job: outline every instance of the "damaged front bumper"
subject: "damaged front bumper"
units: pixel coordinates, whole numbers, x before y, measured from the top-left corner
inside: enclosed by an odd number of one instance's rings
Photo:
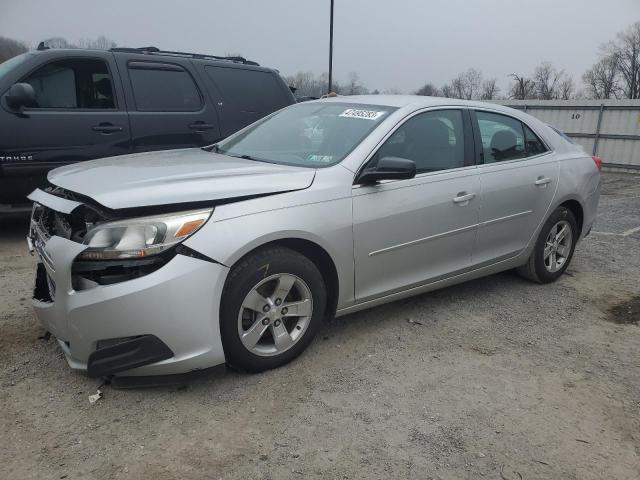
[[[158,269],[141,277],[107,285],[94,284],[79,291],[72,268],[75,259],[87,246],[56,235],[48,237],[33,226],[28,241],[39,258],[33,302],[36,315],[46,329],[56,337],[71,368],[88,371],[91,376],[118,374],[127,375],[160,375],[182,373],[218,365],[225,362],[220,335],[218,318],[221,293],[228,268],[220,264],[186,255],[176,254]],[[38,202],[58,211],[73,210],[73,205],[65,204],[66,200],[40,191]]]

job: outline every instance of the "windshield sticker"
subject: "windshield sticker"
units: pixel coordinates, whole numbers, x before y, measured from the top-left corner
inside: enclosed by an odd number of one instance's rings
[[[312,162],[327,163],[331,163],[333,160],[333,156],[331,155],[309,155],[307,159],[308,161]]]
[[[387,112],[383,111],[365,110],[354,109],[348,109],[339,115],[341,117],[355,118],[372,120],[376,120],[382,116]]]

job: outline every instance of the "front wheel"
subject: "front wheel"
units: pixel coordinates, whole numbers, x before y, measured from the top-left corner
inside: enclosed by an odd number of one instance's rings
[[[222,340],[228,365],[250,372],[258,372],[278,367],[290,361],[301,353],[311,342],[319,327],[325,312],[326,292],[322,276],[313,262],[298,252],[283,247],[271,247],[250,255],[233,267],[223,291],[220,323]]]
[[[560,207],[552,213],[543,226],[530,257],[525,265],[517,269],[518,273],[525,278],[538,283],[551,283],[558,279],[567,268],[572,258],[579,235],[577,224],[573,213],[565,207]]]

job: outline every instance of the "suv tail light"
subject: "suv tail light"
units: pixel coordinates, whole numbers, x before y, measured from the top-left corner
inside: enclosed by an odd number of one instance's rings
[[[595,163],[598,170],[601,170],[602,168],[602,162],[603,164],[601,157],[597,156],[592,156],[592,158]]]

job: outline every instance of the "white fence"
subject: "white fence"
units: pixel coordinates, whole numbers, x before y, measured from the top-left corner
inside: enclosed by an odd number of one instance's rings
[[[640,100],[571,100],[567,101],[555,100],[507,100],[495,102],[500,104],[521,110],[560,130],[584,147],[587,152],[602,157],[604,164],[608,166],[640,170]]]

